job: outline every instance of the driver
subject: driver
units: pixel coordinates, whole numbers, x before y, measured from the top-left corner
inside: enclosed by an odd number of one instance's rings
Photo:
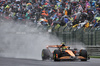
[[[65,43],[63,41],[61,44],[62,51],[65,50],[66,50],[70,47],[69,46],[65,46]]]

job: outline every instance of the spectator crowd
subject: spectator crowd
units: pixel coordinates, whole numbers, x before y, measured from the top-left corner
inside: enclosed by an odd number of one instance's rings
[[[100,27],[100,0],[0,0],[0,16],[1,18],[4,14],[5,16],[4,18],[8,19],[19,20],[25,21],[26,20],[30,20],[37,25],[38,24],[45,26],[57,26],[57,27],[61,26],[65,26],[79,29],[83,27],[85,28],[89,28]]]

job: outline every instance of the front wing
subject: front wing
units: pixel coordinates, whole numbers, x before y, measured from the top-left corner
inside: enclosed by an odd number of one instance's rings
[[[81,56],[74,56],[76,57],[68,56],[64,56],[57,59],[64,60],[68,60],[66,59],[70,60],[81,59],[87,59],[85,57]]]

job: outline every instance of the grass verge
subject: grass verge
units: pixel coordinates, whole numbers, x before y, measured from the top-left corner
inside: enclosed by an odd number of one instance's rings
[[[100,58],[100,56],[90,56],[90,58]]]

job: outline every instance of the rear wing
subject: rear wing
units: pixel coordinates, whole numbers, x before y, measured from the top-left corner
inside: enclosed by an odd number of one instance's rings
[[[49,45],[45,48],[49,49],[47,48],[61,48],[63,46],[61,45]],[[70,46],[65,46],[63,47],[68,48]]]
[[[49,45],[45,48],[59,48],[61,46],[59,45]]]

